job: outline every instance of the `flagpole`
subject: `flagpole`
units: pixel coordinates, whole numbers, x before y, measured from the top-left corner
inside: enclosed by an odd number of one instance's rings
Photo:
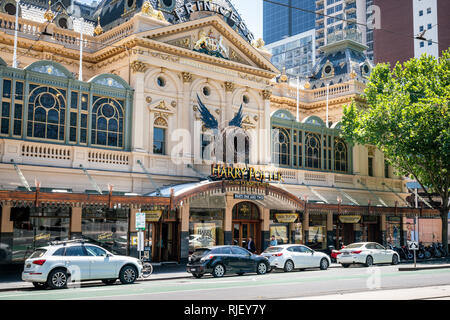
[[[15,25],[14,42],[13,61],[12,67],[15,68],[17,68],[17,47],[18,29],[18,20],[20,0],[17,0],[16,12],[15,19]]]
[[[83,18],[81,18],[80,21],[81,22],[80,27],[80,50],[79,75],[78,79],[79,81],[83,81],[82,74],[82,65],[83,47]]]
[[[296,117],[296,121],[299,122],[299,76],[297,76],[297,104]]]
[[[329,125],[329,84],[327,84],[327,88],[326,101],[326,126],[328,129]]]

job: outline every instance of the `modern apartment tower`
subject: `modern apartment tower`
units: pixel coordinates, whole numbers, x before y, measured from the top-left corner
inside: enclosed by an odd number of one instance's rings
[[[397,62],[403,62],[413,57],[419,57],[425,53],[430,54],[436,57],[440,56],[443,50],[449,49],[450,41],[450,20],[448,16],[450,12],[450,1],[446,0],[400,0],[396,1],[384,0],[373,0],[373,4],[378,7],[381,13],[380,25],[381,29],[374,29],[373,35],[374,43],[374,60],[376,63],[383,62],[390,62],[392,66]]]
[[[331,36],[335,33],[342,33],[343,30],[357,31],[362,34],[362,44],[366,45],[368,36],[367,35],[366,21],[367,21],[368,4],[372,4],[367,0],[316,0],[316,40],[317,56],[322,54],[320,47],[328,44],[330,36]],[[369,58],[372,59],[372,51],[370,46],[366,53]]]

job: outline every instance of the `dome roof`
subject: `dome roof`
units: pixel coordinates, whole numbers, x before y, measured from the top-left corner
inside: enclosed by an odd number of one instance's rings
[[[364,52],[367,48],[367,47],[355,41],[348,39],[343,39],[321,48],[324,53],[317,61],[312,71],[311,82],[312,89],[323,87],[327,84],[331,85],[355,79],[365,83],[370,75],[373,65]]]
[[[170,23],[175,24],[189,20],[193,20],[202,18],[208,15],[215,14],[221,15],[227,23],[249,42],[253,41],[253,34],[249,32],[244,22],[235,8],[229,0],[195,1],[187,0],[102,0],[95,10],[94,21],[100,15],[100,23],[105,31],[123,23],[141,11],[144,2],[148,1],[154,9],[159,10],[163,13],[165,19]],[[205,10],[205,3],[211,4]],[[200,10],[196,7],[200,5]]]

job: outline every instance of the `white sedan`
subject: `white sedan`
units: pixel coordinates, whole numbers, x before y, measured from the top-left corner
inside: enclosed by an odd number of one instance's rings
[[[363,264],[368,267],[374,264],[391,264],[395,265],[399,263],[400,259],[398,253],[392,250],[388,249],[377,243],[371,242],[363,242],[359,243],[354,243],[347,246],[339,251],[337,257],[337,263],[340,263],[343,267],[347,267],[351,264]]]
[[[115,255],[98,246],[86,243],[76,240],[70,240],[61,242],[37,249],[25,262],[24,270],[22,276],[22,281],[32,282],[36,288],[43,288],[50,287],[56,289],[65,288],[69,282],[74,281],[97,280],[101,280],[106,284],[114,284],[118,278],[124,284],[132,284],[142,273],[142,262],[138,259],[132,257]]]
[[[295,269],[318,268],[325,270],[330,266],[331,260],[329,256],[324,253],[315,251],[303,245],[288,244],[284,245],[273,246],[266,249],[261,255],[268,259],[272,269],[282,269],[286,272],[292,271]]]

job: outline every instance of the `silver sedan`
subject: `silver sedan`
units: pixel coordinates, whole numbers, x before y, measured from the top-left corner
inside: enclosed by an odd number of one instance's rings
[[[340,263],[343,267],[347,267],[351,264],[362,264],[368,267],[372,266],[374,264],[391,264],[395,265],[399,263],[400,259],[399,255],[395,251],[388,249],[377,243],[371,242],[361,242],[359,243],[354,243],[347,246],[339,251],[337,257],[337,263]]]
[[[268,258],[272,269],[282,269],[286,272],[292,271],[295,269],[318,268],[325,271],[331,265],[331,259],[327,254],[315,251],[308,247],[303,245],[288,244],[286,245],[278,245],[267,248],[261,255]]]

